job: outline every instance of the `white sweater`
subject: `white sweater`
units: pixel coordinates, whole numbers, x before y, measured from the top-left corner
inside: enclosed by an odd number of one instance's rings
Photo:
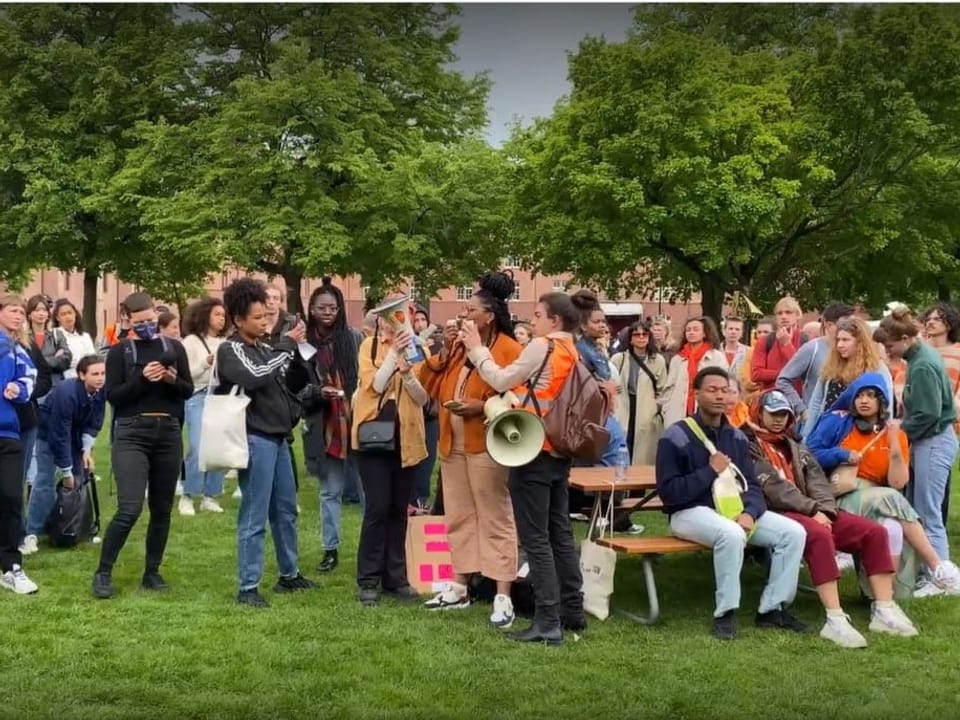
[[[83,333],[69,332],[61,327],[56,330],[61,333],[66,340],[67,344],[72,356],[70,367],[64,371],[64,379],[71,379],[77,377],[76,368],[80,360],[87,355],[93,355],[97,354],[97,350],[89,334]]]
[[[224,338],[207,336],[203,341],[195,333],[182,338],[182,343],[187,355],[195,392],[206,389],[211,380],[212,365],[207,362],[209,355],[216,357],[218,347],[224,342]]]

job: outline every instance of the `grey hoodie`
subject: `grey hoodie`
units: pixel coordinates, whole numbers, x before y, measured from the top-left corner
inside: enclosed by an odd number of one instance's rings
[[[802,345],[779,373],[774,387],[785,394],[797,415],[806,411],[807,405],[812,397],[822,368],[829,354],[829,340],[824,337],[819,337]],[[799,396],[793,384],[801,380],[803,388],[803,398]]]

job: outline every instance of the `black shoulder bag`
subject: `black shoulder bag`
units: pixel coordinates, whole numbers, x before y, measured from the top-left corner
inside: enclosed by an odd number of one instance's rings
[[[395,399],[385,403],[386,391],[380,396],[377,415],[374,419],[359,423],[357,429],[358,452],[396,452],[396,436],[397,404]],[[375,366],[378,341],[375,335],[371,348],[371,359]],[[392,374],[388,386],[393,379]]]

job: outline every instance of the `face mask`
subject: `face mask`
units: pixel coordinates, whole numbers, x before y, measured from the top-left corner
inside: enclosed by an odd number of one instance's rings
[[[133,325],[133,329],[138,339],[145,341],[150,341],[156,338],[158,334],[158,325],[157,321],[146,321],[148,322],[138,323]]]

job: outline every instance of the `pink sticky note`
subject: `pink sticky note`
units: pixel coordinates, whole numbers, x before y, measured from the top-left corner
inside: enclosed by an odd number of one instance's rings
[[[454,574],[453,569],[451,564],[442,564],[438,566],[438,573],[439,579],[445,581],[454,579]]]
[[[430,564],[421,564],[419,567],[419,574],[420,582],[427,583],[433,582],[434,577],[433,566]]]
[[[447,533],[447,529],[445,523],[426,523],[423,528],[424,535],[441,535]]]
[[[449,543],[446,541],[432,541],[425,544],[425,548],[426,552],[436,553],[441,552],[450,552]]]

